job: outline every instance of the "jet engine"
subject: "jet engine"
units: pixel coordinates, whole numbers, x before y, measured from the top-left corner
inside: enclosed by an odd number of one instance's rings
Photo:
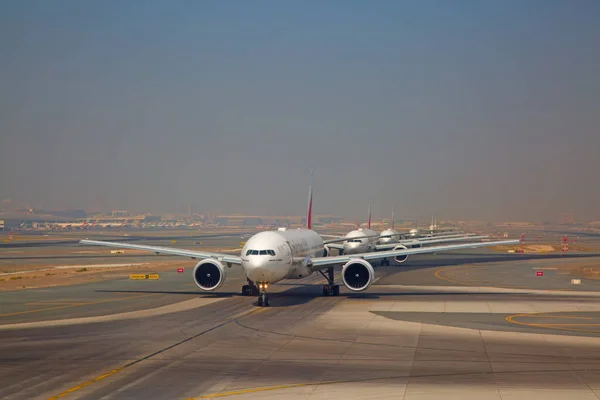
[[[408,257],[408,255],[401,255],[394,257],[394,258],[397,263],[402,263],[406,261]],[[399,250],[407,250],[407,247],[403,245],[399,245],[394,248],[394,251]]]
[[[215,259],[206,259],[199,262],[195,267],[193,271],[193,278],[197,286],[206,291],[211,291],[219,288],[225,281],[226,274],[224,265],[219,261]]]
[[[329,246],[324,246],[323,258],[324,257],[330,256],[329,255],[331,250]]]
[[[375,273],[371,264],[367,260],[357,258],[349,261],[342,267],[342,278],[346,287],[353,291],[362,291],[367,289],[373,282]]]

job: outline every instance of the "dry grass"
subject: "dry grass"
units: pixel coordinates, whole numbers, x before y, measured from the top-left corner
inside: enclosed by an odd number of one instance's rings
[[[163,262],[154,262],[136,266],[121,267],[99,268],[81,268],[77,266],[73,268],[59,269],[48,271],[37,271],[14,275],[15,276],[3,276],[0,280],[0,291],[7,290],[15,290],[29,288],[36,288],[77,284],[115,279],[128,277],[131,273],[157,273],[163,271],[173,271],[180,267],[187,268],[193,267],[189,260],[179,260]]]
[[[572,275],[582,278],[596,280],[600,280],[600,263],[588,263],[574,266],[565,266],[565,270],[569,272]]]
[[[551,245],[537,244],[539,245],[514,245],[494,246],[486,247],[493,251],[504,252],[515,251],[513,252],[532,253],[540,253],[557,251],[557,248]]]

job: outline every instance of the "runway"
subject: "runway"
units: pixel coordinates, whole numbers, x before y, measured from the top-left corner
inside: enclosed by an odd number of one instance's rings
[[[162,272],[158,281],[132,281],[125,279],[70,286],[0,293],[0,397],[10,399],[154,399],[251,398],[322,399],[327,398],[460,399],[600,399],[600,292],[598,282],[583,279],[580,285],[571,284],[571,275],[559,273],[562,265],[579,259],[497,259],[483,253],[463,254],[452,253],[416,257],[406,264],[376,268],[378,281],[366,292],[357,295],[342,288],[340,297],[321,297],[322,278],[318,275],[272,286],[272,307],[256,308],[254,298],[237,296],[243,280],[241,270],[234,270],[218,293],[208,294],[194,287],[189,267],[184,273]],[[600,262],[599,257],[585,259],[589,263]],[[541,268],[545,271],[541,278],[534,273]]]

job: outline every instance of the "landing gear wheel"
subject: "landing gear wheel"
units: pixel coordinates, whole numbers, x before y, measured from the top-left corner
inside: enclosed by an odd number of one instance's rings
[[[327,280],[328,282],[329,283],[323,286],[323,296],[338,296],[339,294],[339,286],[334,283],[335,282],[334,277],[334,271],[333,267],[329,267],[327,270],[327,275],[320,271],[318,272],[321,273]]]
[[[242,290],[241,292],[242,296],[249,296],[251,292],[251,288],[250,285],[244,285],[242,286]]]
[[[268,307],[270,305],[268,297],[266,293],[262,293],[260,297],[258,299],[258,306],[264,307]]]
[[[257,305],[260,307],[267,307],[271,304],[269,304],[269,300],[267,292],[268,284],[267,282],[258,282],[257,285],[259,287],[253,287],[257,290],[258,294],[258,298]]]
[[[323,288],[323,296],[339,296],[339,285],[324,285]]]

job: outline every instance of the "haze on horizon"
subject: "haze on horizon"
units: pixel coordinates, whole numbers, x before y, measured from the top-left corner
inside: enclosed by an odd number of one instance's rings
[[[305,211],[309,168],[315,171],[314,212],[364,218],[371,194],[374,217],[389,217],[393,202],[398,217],[437,214],[440,218],[551,220],[570,210],[578,220],[600,219],[598,179],[600,139],[600,54],[598,50],[600,2],[594,1],[382,1],[375,2],[323,1],[210,1],[100,2],[15,0],[2,2],[0,16],[0,200],[8,197],[44,208],[124,209],[156,212],[185,211],[192,202],[198,211],[255,213],[264,215],[301,214]]]

